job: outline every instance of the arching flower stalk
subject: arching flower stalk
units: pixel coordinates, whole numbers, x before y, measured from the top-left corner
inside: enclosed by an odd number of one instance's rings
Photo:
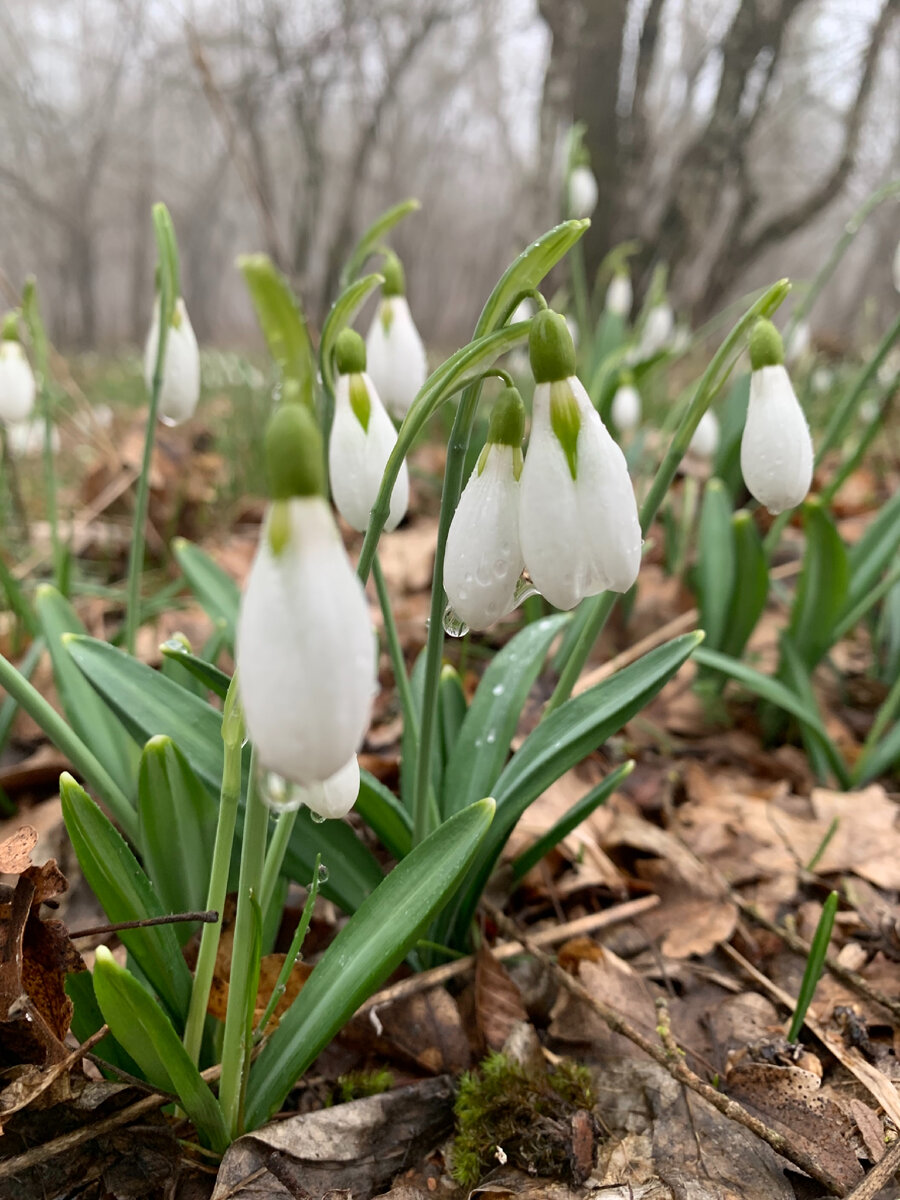
[[[346,328],[338,337],[335,350],[338,375],[335,391],[335,408],[329,443],[329,473],[332,495],[339,512],[351,527],[365,533],[387,461],[397,441],[397,434],[371,378],[366,372],[366,349],[361,336]],[[395,529],[406,513],[409,496],[408,468],[404,461],[391,494],[390,514],[385,526],[388,531]]]

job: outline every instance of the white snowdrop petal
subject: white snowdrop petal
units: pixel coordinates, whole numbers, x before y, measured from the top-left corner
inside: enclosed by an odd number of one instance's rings
[[[519,482],[514,478],[514,447],[490,443],[482,474],[474,470],[461,496],[449,530],[444,563],[444,588],[454,612],[471,629],[484,629],[513,609],[515,588],[524,566],[519,540]]]
[[[356,754],[332,776],[325,780],[299,789],[299,800],[320,817],[331,819],[343,818],[350,811],[358,798],[360,785],[360,773]]]
[[[598,196],[598,183],[590,167],[582,164],[574,167],[569,176],[569,208],[570,216],[581,219],[590,216],[596,207]]]
[[[170,326],[167,338],[158,413],[161,419],[173,425],[189,419],[195,412],[199,400],[201,383],[199,347],[183,299],[176,300],[177,323]],[[154,306],[154,314],[145,349],[144,372],[147,391],[151,391],[159,340],[159,303]]]
[[[339,511],[350,526],[360,532],[365,532],[387,462],[397,440],[396,431],[383,405],[373,382],[366,373],[362,377],[368,391],[370,406],[368,428],[364,430],[350,403],[350,375],[338,375],[335,397],[335,410],[329,444],[329,474],[334,501]],[[404,517],[408,506],[409,482],[407,465],[404,461],[391,495],[390,514],[385,526],[388,531],[394,529]]]
[[[809,491],[813,472],[813,450],[808,424],[795,394],[787,371],[783,365],[770,365],[751,373],[748,413],[741,443],[741,469],[747,488],[757,500],[775,514],[800,504]]]
[[[633,301],[633,290],[629,276],[621,274],[616,274],[611,281],[607,290],[605,304],[606,309],[610,312],[626,318],[630,313]]]
[[[366,338],[367,370],[386,408],[395,419],[402,420],[427,377],[427,363],[424,345],[412,318],[406,296],[393,296],[382,299]]]
[[[719,422],[714,412],[709,408],[702,416],[689,444],[689,451],[699,457],[710,459],[714,456],[718,448],[719,438]]]
[[[328,505],[321,496],[287,500],[290,535],[279,556],[273,554],[265,528],[242,600],[237,635],[237,666],[248,733],[257,748],[261,766],[293,782],[307,785],[329,778],[350,760],[365,736],[376,679],[375,644],[365,594],[345,552]]]
[[[34,406],[36,387],[33,373],[20,342],[4,338],[0,343],[0,419],[7,423],[23,422],[30,414]]]
[[[652,307],[647,314],[642,332],[640,349],[642,357],[649,357],[668,347],[674,328],[674,315],[670,306],[666,301]]]
[[[641,417],[641,400],[640,393],[633,386],[626,384],[619,387],[614,396],[611,409],[611,416],[613,423],[619,431],[626,431],[634,429],[639,425]]]

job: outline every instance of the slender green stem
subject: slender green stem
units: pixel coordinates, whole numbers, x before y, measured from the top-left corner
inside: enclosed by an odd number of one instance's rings
[[[250,1051],[250,1024],[255,996],[251,994],[252,982],[258,975],[258,963],[254,959],[258,944],[260,887],[264,866],[269,811],[259,792],[255,751],[252,757],[242,841],[242,849],[226,1018],[223,1043],[219,1098],[226,1124],[233,1138],[241,1134],[243,1098]]]
[[[134,654],[140,618],[140,591],[144,557],[145,531],[149,502],[149,481],[163,373],[169,325],[165,318],[170,302],[167,294],[166,272],[160,272],[161,284],[159,298],[160,316],[158,345],[152,381],[141,470],[137,485],[130,552],[126,607],[125,646],[129,654]]]
[[[18,672],[26,681],[30,679],[46,649],[46,643],[42,637],[36,637],[28,648],[18,668]],[[11,695],[7,695],[0,708],[0,752],[5,746],[19,707],[18,701]]]
[[[839,622],[832,631],[832,644],[836,644],[844,638],[866,614],[869,610],[885,596],[900,579],[900,562],[889,571],[879,581]]]
[[[0,685],[39,726],[58,749],[67,756],[73,767],[96,792],[106,805],[128,838],[135,840],[138,833],[137,815],[132,805],[102,764],[88,747],[44,698],[4,656],[0,655]]]
[[[735,325],[718,350],[698,384],[692,401],[686,411],[659,467],[640,511],[640,526],[645,537],[670,486],[700,420],[727,379],[743,347],[744,340],[755,320],[761,316],[770,316],[785,298],[790,286],[786,279],[771,286],[747,311]],[[568,699],[617,598],[615,593],[606,592],[583,602],[589,615],[584,619],[581,631],[562,667],[558,683],[544,711],[544,717]]]
[[[260,890],[260,906],[265,927],[269,908],[273,901],[285,856],[300,808],[295,808],[278,813],[273,832],[266,853]]]
[[[52,445],[54,427],[51,408],[51,395],[46,372],[46,364],[41,364],[41,384],[40,391],[44,420],[43,459],[45,498],[48,523],[50,529],[54,578],[57,588],[62,594],[66,594],[65,579],[64,552],[60,542],[55,468]]]
[[[241,791],[241,743],[238,739],[225,745],[218,817],[207,897],[207,908],[220,914],[219,922],[203,925],[184,1038],[184,1045],[193,1063],[198,1064],[205,1020],[214,971],[221,929],[221,921],[226,895],[236,820]]]
[[[787,1039],[791,1043],[795,1043],[798,1038],[824,966],[829,942],[836,916],[839,898],[837,891],[832,891],[824,903],[822,913],[812,940],[807,961]]]
[[[302,947],[311,919],[320,883],[321,854],[316,855],[312,879],[310,883],[307,898],[290,946],[262,1017],[253,1033],[254,1043],[262,1036],[281,997],[284,993],[288,979],[295,963],[301,956]]]
[[[864,774],[864,764],[876,747],[882,736],[894,720],[900,707],[900,676],[898,676],[881,706],[877,714],[864,744],[855,773],[858,778]]]
[[[385,636],[403,714],[404,728],[414,734],[415,741],[418,742],[418,720],[407,673],[403,651],[390,602],[390,598],[380,561],[376,554],[372,564],[372,571],[383,619]]]
[[[880,404],[878,414],[868,425],[860,437],[855,449],[836,472],[827,485],[822,489],[820,496],[823,504],[829,505],[847,480],[860,466],[869,448],[882,428],[882,420],[888,400],[900,386],[900,375],[895,375],[888,385],[881,389],[879,396]]]
[[[671,567],[671,575],[678,578],[686,574],[691,536],[697,513],[699,497],[699,485],[696,477],[688,475],[683,479],[682,505],[677,528],[676,558]]]
[[[2,444],[2,456],[3,470],[7,481],[12,509],[20,526],[19,533],[23,542],[28,543],[30,539],[28,515],[20,487],[18,467],[14,457],[10,451],[6,426],[0,421],[0,444]]]

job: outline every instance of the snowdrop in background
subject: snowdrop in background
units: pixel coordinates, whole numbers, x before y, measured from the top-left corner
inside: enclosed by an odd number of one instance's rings
[[[183,300],[179,295],[175,304],[168,330],[162,381],[159,396],[158,416],[163,423],[172,426],[179,424],[193,416],[199,400],[201,388],[200,357],[198,343]],[[144,353],[144,376],[148,394],[153,388],[153,379],[159,350],[160,328],[160,302],[157,298]]]
[[[8,424],[23,423],[30,415],[35,405],[36,387],[34,375],[18,336],[18,318],[14,312],[5,317],[0,335],[0,419]]]
[[[396,421],[402,420],[428,374],[425,349],[411,314],[405,290],[405,277],[402,264],[395,254],[388,252],[382,268],[384,279],[381,299],[366,338],[368,371],[381,399]]]

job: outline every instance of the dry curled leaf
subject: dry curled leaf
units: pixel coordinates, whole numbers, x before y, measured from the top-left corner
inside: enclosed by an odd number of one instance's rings
[[[527,1015],[520,991],[505,969],[483,941],[476,956],[475,971],[475,1011],[477,1024],[489,1050],[498,1050],[502,1048],[515,1024],[527,1020]]]
[[[36,830],[31,825],[24,825],[9,837],[0,843],[0,873],[13,874],[17,875],[24,871],[31,863],[31,854],[37,841],[38,835]]]

